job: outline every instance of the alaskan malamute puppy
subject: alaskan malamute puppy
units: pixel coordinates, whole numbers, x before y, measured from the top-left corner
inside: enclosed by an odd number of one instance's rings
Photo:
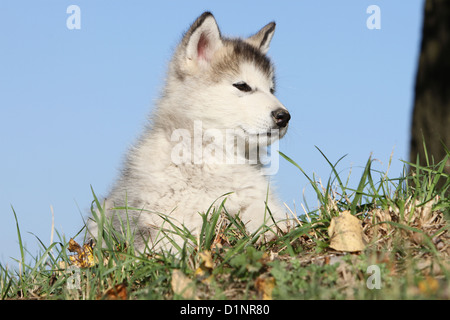
[[[172,249],[175,243],[182,248],[185,240],[171,233],[174,225],[183,226],[195,234],[199,233],[202,223],[201,213],[207,212],[210,207],[218,207],[226,197],[225,207],[228,212],[239,216],[250,234],[258,230],[267,230],[260,238],[272,239],[280,230],[285,231],[289,225],[284,208],[269,188],[268,180],[263,171],[262,155],[268,144],[276,143],[286,132],[291,115],[275,96],[274,66],[266,55],[275,30],[275,22],[269,23],[253,36],[245,39],[233,39],[222,36],[214,17],[210,12],[205,12],[193,23],[180,42],[169,65],[165,86],[147,127],[138,141],[129,151],[121,173],[105,200],[106,220],[111,221],[115,229],[124,231],[128,222],[134,234],[135,247],[138,251]],[[87,224],[90,237],[97,237],[98,225],[92,218]],[[134,208],[124,211],[125,206]],[[273,152],[271,157],[279,156]]]

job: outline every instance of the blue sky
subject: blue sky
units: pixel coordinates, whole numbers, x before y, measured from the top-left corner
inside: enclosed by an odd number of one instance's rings
[[[352,169],[351,183],[358,181],[362,169],[371,154],[380,161],[375,163],[375,169],[386,170],[390,155],[394,151],[390,177],[398,177],[403,166],[400,160],[408,158],[410,125],[421,30],[423,0],[269,1],[114,1],[70,1],[56,0],[40,1],[2,0],[0,7],[0,262],[14,264],[10,257],[19,258],[19,249],[12,206],[17,214],[26,246],[33,256],[38,248],[35,235],[49,246],[52,218],[50,206],[54,208],[55,228],[68,239],[78,232],[92,200],[91,185],[98,195],[105,194],[115,179],[125,153],[141,131],[163,84],[167,62],[175,45],[193,20],[205,10],[213,11],[223,34],[233,36],[249,36],[270,21],[276,20],[277,27],[269,53],[277,68],[277,96],[292,114],[289,132],[280,144],[280,150],[297,162],[309,174],[314,174],[326,181],[330,174],[330,168],[315,146],[319,147],[332,162],[347,154],[338,167],[345,175]],[[303,190],[311,208],[316,205],[307,181],[295,167],[281,159],[279,173],[274,177],[281,199],[300,213]],[[67,9],[71,5],[78,5],[81,11],[81,30],[71,30],[66,27]],[[381,11],[381,29],[369,30],[365,23],[370,15],[365,10],[371,5],[378,5]]]

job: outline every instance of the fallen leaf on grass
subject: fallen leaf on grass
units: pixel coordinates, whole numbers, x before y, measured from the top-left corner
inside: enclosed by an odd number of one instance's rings
[[[214,265],[210,251],[204,251],[199,253],[200,261],[201,261],[201,265],[204,266],[205,269],[212,270],[214,266]]]
[[[75,240],[71,239],[70,238],[68,250],[76,254],[69,256],[69,259],[72,264],[80,268],[88,268],[96,265],[93,253],[93,249],[94,243],[90,241],[86,243],[81,247]]]
[[[184,274],[181,270],[177,269],[172,271],[172,275],[171,286],[173,291],[175,295],[177,295],[183,298],[184,299],[194,299],[195,297],[195,289],[194,282]]]
[[[362,251],[365,247],[362,237],[363,233],[361,222],[358,218],[354,216],[348,211],[344,211],[337,217],[332,218],[328,231],[331,240],[330,243],[330,247],[336,250],[341,251],[351,252]]]
[[[208,283],[211,282],[212,276],[212,272],[214,265],[210,251],[204,251],[199,253],[200,261],[200,266],[196,269],[195,274],[195,275],[198,279],[204,283]]]
[[[272,292],[275,286],[275,278],[273,277],[263,276],[263,275],[258,277],[255,281],[255,287],[257,291],[264,301],[265,300],[272,300]]]
[[[418,283],[418,287],[420,292],[425,295],[429,296],[434,294],[437,293],[438,289],[439,289],[439,285],[438,281],[434,278],[430,276],[427,276],[426,278]]]
[[[126,286],[125,282],[121,284],[115,285],[114,287],[106,291],[102,298],[102,299],[107,300],[127,300],[128,298]]]

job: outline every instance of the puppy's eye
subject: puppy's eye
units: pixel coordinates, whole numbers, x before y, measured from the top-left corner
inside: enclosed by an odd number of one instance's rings
[[[242,81],[243,82],[239,82],[232,85],[241,91],[245,92],[249,92],[252,91],[252,88],[246,83]]]

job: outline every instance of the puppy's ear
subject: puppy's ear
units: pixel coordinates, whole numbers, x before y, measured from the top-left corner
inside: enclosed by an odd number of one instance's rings
[[[188,65],[191,64],[202,67],[210,63],[216,51],[220,49],[223,45],[219,28],[213,15],[209,12],[205,12],[192,24],[190,28],[184,36],[182,42],[182,47],[184,51],[184,57]]]
[[[254,35],[244,40],[246,41],[246,42],[259,49],[264,55],[268,52],[270,45],[271,40],[274,34],[276,25],[275,22],[271,22],[265,26],[259,31]]]

